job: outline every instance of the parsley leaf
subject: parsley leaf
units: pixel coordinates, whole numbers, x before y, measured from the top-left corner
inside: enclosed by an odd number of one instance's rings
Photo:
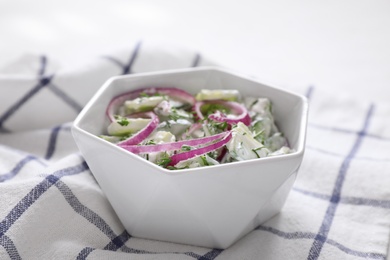
[[[171,160],[170,156],[166,153],[156,162],[156,164],[165,168],[170,164]]]
[[[147,145],[154,145],[157,143],[152,139],[148,141],[144,144]]]
[[[187,145],[183,145],[181,148],[182,151],[190,151],[192,149],[191,146]]]
[[[114,115],[114,117],[117,123],[122,126],[126,126],[130,123],[128,119],[128,118],[118,115]]]
[[[205,156],[200,156],[201,159],[204,166],[209,166],[210,165]]]
[[[259,148],[255,148],[251,150],[256,154],[257,158],[260,158],[259,153],[258,155],[257,151],[262,149],[262,147],[257,147]]]
[[[228,114],[230,113],[230,110],[226,107],[222,105],[219,104],[207,103],[203,105],[200,110],[201,110],[201,113],[207,117],[207,116],[216,112],[216,111],[220,111],[221,113]]]

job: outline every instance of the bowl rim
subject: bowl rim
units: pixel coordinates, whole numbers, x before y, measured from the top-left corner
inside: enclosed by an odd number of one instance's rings
[[[190,172],[194,173],[204,171],[205,167],[192,168],[173,170],[166,169],[144,159],[139,156],[121,148],[115,144],[105,141],[97,136],[81,128],[79,125],[88,111],[92,108],[96,101],[111,85],[115,81],[129,78],[133,78],[149,76],[174,74],[181,73],[186,73],[194,71],[216,71],[229,74],[257,83],[259,83],[266,86],[299,98],[302,104],[300,128],[299,129],[297,148],[293,153],[273,156],[250,160],[240,161],[223,164],[207,166],[208,170],[217,169],[223,169],[227,167],[239,167],[243,164],[248,165],[254,164],[258,165],[262,163],[302,157],[305,149],[307,127],[308,113],[308,100],[304,95],[280,88],[246,75],[224,68],[213,66],[204,66],[203,67],[187,68],[162,70],[150,72],[113,76],[107,79],[103,85],[98,89],[74,120],[71,127],[72,133],[77,131],[94,139],[98,142],[102,142],[103,145],[108,145],[120,152],[123,152],[132,157],[133,159],[140,160],[146,165],[171,176],[178,176]]]

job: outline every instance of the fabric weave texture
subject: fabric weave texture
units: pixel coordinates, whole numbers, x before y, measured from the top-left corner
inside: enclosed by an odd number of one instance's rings
[[[0,70],[0,259],[260,259],[386,259],[390,232],[390,105],[355,99],[351,93],[331,93],[313,86],[282,86],[287,89],[307,96],[309,100],[309,119],[305,155],[297,179],[281,212],[257,228],[226,250],[212,249],[137,238],[127,233],[99,187],[75,144],[70,131],[72,122],[91,97],[110,76],[178,68],[211,65],[214,64],[195,51],[166,47],[160,48],[139,42],[129,49],[98,57],[87,66],[67,71],[60,68],[61,61],[52,61],[50,57],[39,55],[26,55]]]

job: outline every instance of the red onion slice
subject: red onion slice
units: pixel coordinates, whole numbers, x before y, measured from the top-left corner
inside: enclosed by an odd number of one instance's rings
[[[145,88],[143,92],[150,95],[157,94],[167,95],[168,96],[176,99],[188,104],[192,106],[194,105],[196,101],[194,96],[184,90],[172,87],[157,87],[155,88]]]
[[[114,115],[116,114],[119,107],[127,100],[131,100],[139,97],[142,92],[149,95],[159,94],[166,95],[181,101],[189,104],[192,106],[196,103],[195,99],[192,95],[185,91],[177,88],[169,87],[153,87],[151,88],[145,88],[139,89],[124,93],[113,98],[110,102],[106,110],[106,113],[111,122],[115,121]]]
[[[151,133],[155,130],[159,123],[159,119],[157,115],[152,112],[144,112],[146,113],[142,113],[136,114],[140,116],[142,115],[146,117],[150,117],[151,121],[141,130],[129,138],[123,141],[118,143],[119,146],[128,145],[134,145],[138,144],[148,137]],[[134,115],[131,116],[134,117]]]
[[[171,156],[171,160],[168,166],[173,166],[180,162],[181,161],[191,159],[197,156],[199,156],[215,150],[222,147],[227,143],[229,142],[232,136],[232,132],[228,132],[228,134],[223,138],[219,141],[210,145],[196,149],[181,153]]]
[[[224,132],[222,133],[211,136],[200,138],[175,142],[166,143],[153,145],[129,145],[119,144],[119,147],[120,146],[126,150],[136,154],[145,153],[157,152],[166,151],[178,150],[182,148],[183,145],[194,146],[204,144],[220,139],[224,137],[229,133],[225,132]]]
[[[226,122],[229,124],[236,124],[239,122],[241,122],[248,126],[250,125],[251,121],[251,119],[248,113],[247,112],[243,112],[243,113],[239,115],[234,118],[230,118],[219,111],[216,112],[216,113],[209,115],[209,117],[207,118],[220,122]]]
[[[201,111],[201,106],[205,104],[205,102],[201,101],[197,102],[196,102],[194,106],[194,108],[196,115],[198,118],[198,119],[202,120],[200,119],[204,119],[204,116],[202,112]]]
[[[140,90],[136,90],[129,92],[124,93],[113,98],[110,102],[106,110],[106,114],[112,123],[113,122],[115,121],[114,115],[118,114],[117,113],[118,108],[127,100],[131,100],[137,98],[143,91],[143,89],[138,89]]]
[[[234,114],[234,118],[233,116],[230,117],[226,115],[220,111],[216,111],[215,113],[209,115],[208,118],[215,121],[222,122],[226,122],[229,124],[236,124],[239,122],[241,122],[248,126],[251,122],[251,119],[245,106],[239,103],[231,101],[218,100],[215,100],[211,101],[207,101],[197,102],[194,107],[196,113],[199,118],[203,120],[204,116],[201,111],[201,107],[206,104],[216,104],[224,106],[230,109],[231,109]]]

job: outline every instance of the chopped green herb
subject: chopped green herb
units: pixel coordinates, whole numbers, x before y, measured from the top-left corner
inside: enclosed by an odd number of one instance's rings
[[[125,117],[119,116],[115,116],[116,122],[122,126],[126,126],[130,123],[128,119]]]
[[[189,165],[185,165],[187,166],[181,167],[167,166],[166,168],[170,170],[174,170],[187,169],[189,168]]]
[[[217,150],[213,150],[215,151],[212,151],[206,154],[208,155],[208,156],[214,159],[218,159],[217,158],[219,154]]]
[[[257,133],[255,133],[253,137],[256,139],[258,137],[264,133],[264,129],[263,129]]]
[[[171,120],[176,121],[181,118],[183,117],[179,115],[176,109],[177,108],[172,108],[171,110],[171,114],[167,117]]]
[[[249,107],[251,108],[256,104],[258,103],[259,99],[256,99]]]
[[[232,150],[230,151],[229,152],[231,156],[233,160],[234,159],[235,159],[239,157],[236,151]]]
[[[218,104],[206,103],[208,104],[204,104],[201,108],[201,113],[207,117],[207,116],[216,112],[216,111],[220,111],[221,113],[228,114],[230,113],[230,109],[222,105]]]
[[[205,156],[200,156],[200,160],[201,159],[204,166],[209,166],[210,165]]]
[[[269,105],[268,109],[271,114],[272,112],[272,107],[273,109],[272,104],[273,103],[269,103]]]
[[[223,132],[227,130],[229,125],[227,122],[219,122],[211,120],[210,121],[207,125],[207,127],[209,130],[211,134],[215,134]]]
[[[190,151],[192,149],[191,146],[187,145],[183,145],[181,148],[182,151]]]
[[[260,158],[259,153],[258,155],[257,151],[262,149],[262,147],[257,147],[259,148],[255,148],[251,150],[256,154],[257,158]]]
[[[122,135],[124,136],[120,136],[120,141],[123,141],[129,138],[131,135]]]
[[[190,113],[189,113],[182,111],[178,111],[174,106],[172,109],[171,107],[171,112],[168,117],[171,121],[172,120],[176,122],[179,119],[188,119],[193,118],[193,115]]]
[[[147,145],[154,145],[157,143],[152,139],[148,141],[144,144]]]
[[[166,96],[162,94],[157,92],[152,94],[147,93],[145,92],[141,92],[139,95],[139,97],[143,97],[147,98],[148,97],[159,96],[166,97]]]
[[[149,97],[151,96],[147,93],[143,92],[142,93],[141,92],[139,96],[142,97]]]
[[[156,164],[165,168],[166,168],[171,161],[171,159],[167,153],[166,153],[160,158],[161,159],[157,161]]]
[[[179,109],[188,110],[192,108],[193,107],[189,104],[184,104],[175,108]],[[190,113],[195,113],[195,111],[191,111]]]

